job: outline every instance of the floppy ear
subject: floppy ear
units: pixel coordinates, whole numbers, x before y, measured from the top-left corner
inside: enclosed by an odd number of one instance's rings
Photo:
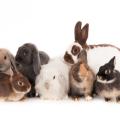
[[[81,38],[81,30],[82,22],[78,21],[75,26],[74,35],[75,33],[75,42],[79,42]]]
[[[33,61],[33,69],[36,75],[38,75],[40,71],[41,67],[41,63],[39,53],[37,49],[34,49],[32,53],[33,55],[32,54],[33,59],[32,57]]]
[[[115,64],[116,60],[115,55],[109,62],[110,66],[115,67]]]
[[[9,52],[8,51],[8,55],[10,59],[11,64],[11,68],[14,73],[17,73],[18,71],[16,67],[15,60],[14,56]]]
[[[87,54],[85,50],[82,50],[79,55],[79,60],[83,62],[87,63]]]
[[[81,32],[81,36],[80,43],[82,46],[86,45],[86,43],[88,36],[89,28],[89,24],[87,24],[82,28]]]

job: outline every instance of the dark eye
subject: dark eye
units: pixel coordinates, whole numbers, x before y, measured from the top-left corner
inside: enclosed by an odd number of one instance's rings
[[[25,57],[28,53],[28,51],[24,51],[23,54]]]
[[[80,51],[80,48],[79,47],[74,45],[72,48],[72,51],[71,51],[73,55],[77,55]]]
[[[105,74],[110,74],[111,72],[111,70],[109,69],[107,70],[105,70]]]
[[[18,81],[18,85],[20,86],[24,86],[24,83],[22,81]]]
[[[4,56],[5,61],[7,58],[7,56]]]
[[[55,79],[55,76],[53,76],[53,79]]]

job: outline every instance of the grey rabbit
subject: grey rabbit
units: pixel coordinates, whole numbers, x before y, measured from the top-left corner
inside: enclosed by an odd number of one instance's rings
[[[71,96],[75,98],[75,97],[79,97],[84,96],[86,100],[91,100],[92,98],[93,86],[96,79],[94,72],[93,72],[87,63],[87,54],[85,50],[82,50],[80,54],[79,55],[79,62],[73,65],[71,68],[69,75],[70,83],[70,87],[69,96]]]
[[[115,55],[109,62],[100,67],[98,72],[97,75],[97,80],[95,84],[95,91],[97,95],[105,99],[105,101],[110,101],[115,99],[116,101],[120,101],[120,72],[117,70],[115,70]]]
[[[40,73],[41,65],[46,64],[47,64],[49,60],[49,56],[44,52],[40,51],[40,53],[37,48],[34,44],[30,43],[27,43],[25,44],[18,48],[18,49],[17,53],[15,57],[16,63],[18,69],[22,74],[28,78],[31,84],[31,91],[26,95],[29,97],[34,97],[36,96],[35,87],[35,82],[36,76]]]

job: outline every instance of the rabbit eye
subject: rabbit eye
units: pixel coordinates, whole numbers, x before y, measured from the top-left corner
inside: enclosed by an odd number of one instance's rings
[[[55,79],[55,76],[53,76],[53,79]]]
[[[20,81],[18,81],[18,85],[20,86],[24,86],[24,83]]]
[[[79,47],[74,45],[72,48],[72,51],[71,51],[73,55],[77,55],[80,51],[80,48]]]
[[[4,56],[5,61],[7,58],[7,56]]]

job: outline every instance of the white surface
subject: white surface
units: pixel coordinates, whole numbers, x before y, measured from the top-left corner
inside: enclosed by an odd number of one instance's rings
[[[74,29],[75,23],[79,20],[83,21],[84,25],[87,21],[90,25],[90,29],[88,42],[89,44],[98,43],[110,43],[116,45],[120,48],[120,5],[119,0],[75,0],[15,0],[0,0],[0,47],[4,47],[9,49],[15,55],[18,47],[24,43],[28,42],[32,42],[36,44],[40,50],[44,50],[51,56],[58,56],[65,53],[64,52],[73,41],[74,39]],[[101,100],[96,100],[88,102],[84,101],[76,102],[67,102],[69,101],[61,102],[47,102],[35,100],[32,100],[20,103],[4,103],[0,102],[0,120],[5,119],[19,120],[23,119],[32,120],[47,119],[52,120],[56,119],[60,120],[64,119],[68,120],[73,119],[79,120],[86,119],[110,119],[119,119],[120,109],[120,105],[115,103],[107,103]]]

